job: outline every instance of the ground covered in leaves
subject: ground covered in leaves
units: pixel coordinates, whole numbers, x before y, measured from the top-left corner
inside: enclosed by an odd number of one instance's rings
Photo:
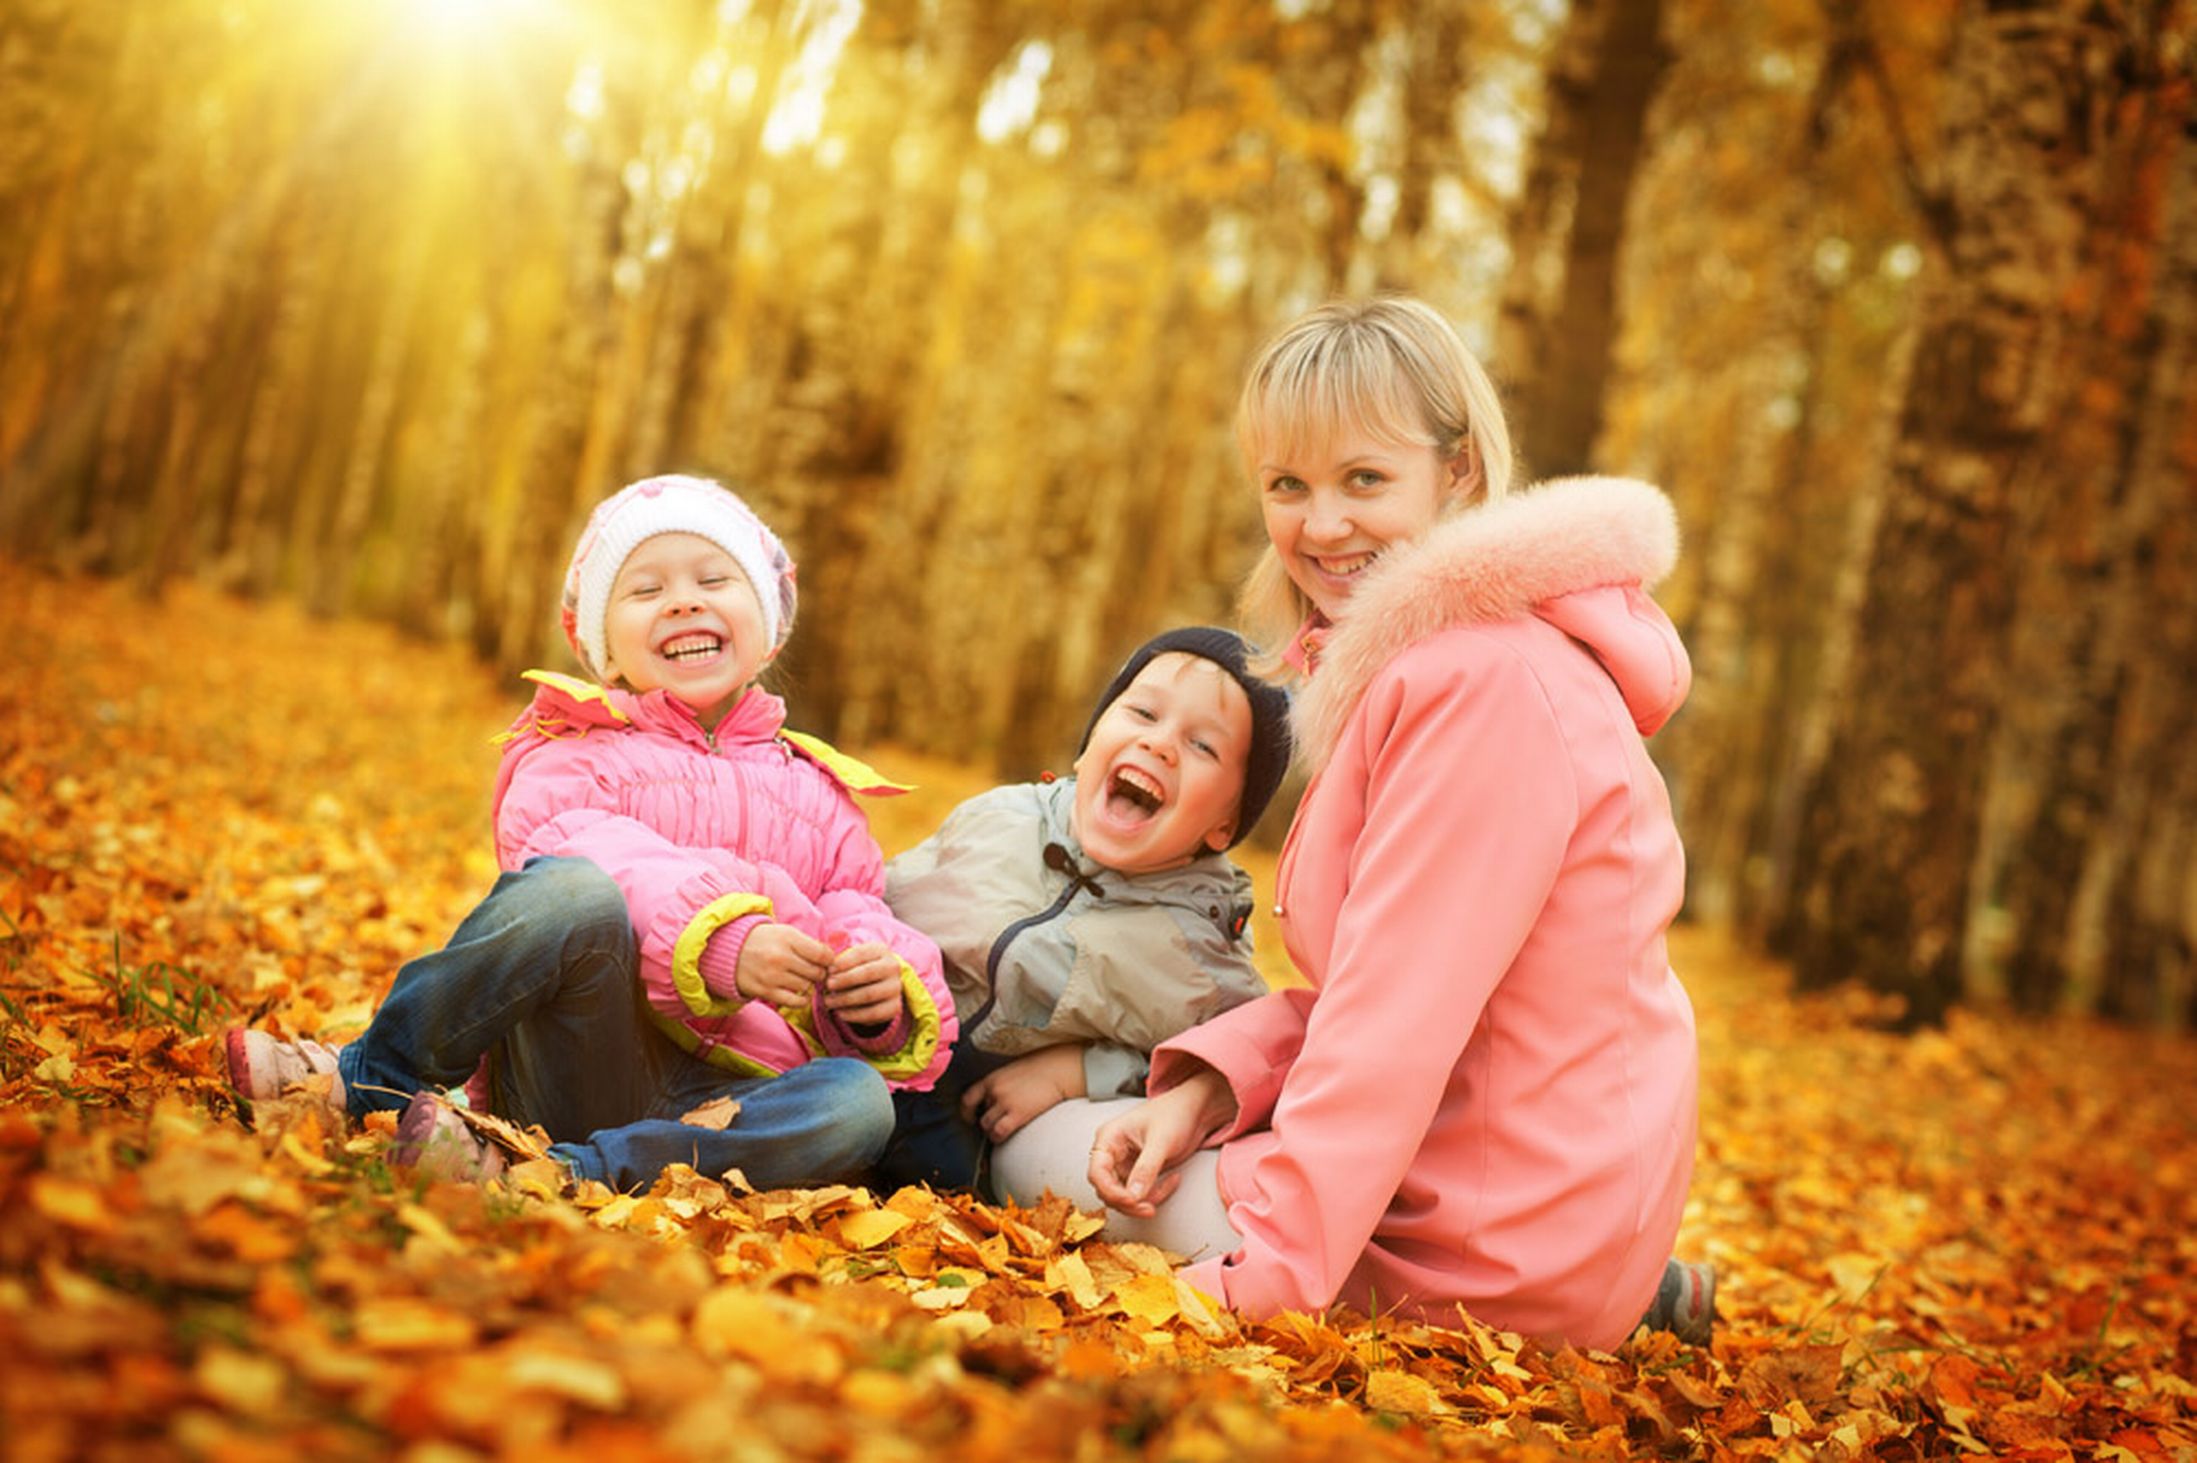
[[[1454,1328],[1337,1316],[1249,1322],[1208,1309],[1149,1248],[1109,1245],[1064,1205],[1008,1212],[929,1191],[752,1193],[682,1170],[646,1194],[564,1193],[533,1169],[496,1191],[423,1185],[383,1164],[384,1132],[329,1132],[303,1103],[244,1128],[220,1078],[219,1032],[239,1019],[339,1037],[362,1025],[399,962],[438,941],[490,881],[485,802],[496,732],[519,699],[454,653],[182,588],[153,605],[112,586],[0,566],[0,636],[14,653],[0,685],[0,1431],[8,1457],[619,1457],[1080,1460],[1500,1456],[2197,1458],[2196,1046],[2088,1025],[1959,1017],[1946,1031],[1902,1039],[1869,1029],[1861,998],[1805,1000],[1711,932],[1682,931],[1675,947],[1702,1017],[1704,1139],[1682,1250],[1721,1267],[1723,1320],[1712,1353],[1645,1336],[1612,1355],[1549,1350],[1459,1318]],[[859,747],[926,792],[879,808],[882,841],[904,847],[976,783],[966,771]]]

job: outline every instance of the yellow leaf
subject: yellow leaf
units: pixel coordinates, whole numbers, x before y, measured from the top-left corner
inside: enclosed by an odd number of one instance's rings
[[[49,1220],[92,1233],[109,1233],[115,1228],[115,1221],[101,1192],[89,1186],[43,1173],[34,1176],[30,1182],[30,1197],[33,1208]]]
[[[721,1095],[683,1113],[679,1120],[683,1124],[714,1130],[724,1130],[734,1121],[740,1110],[740,1104],[730,1097]]]
[[[1064,1289],[1080,1308],[1086,1311],[1097,1310],[1103,1299],[1087,1264],[1080,1253],[1069,1253],[1047,1263],[1046,1282],[1049,1288]]]
[[[914,1222],[908,1216],[889,1209],[877,1209],[852,1214],[840,1221],[839,1230],[842,1242],[851,1248],[861,1250],[871,1249],[888,1241]]]
[[[285,1367],[268,1357],[217,1345],[202,1353],[192,1375],[199,1388],[211,1399],[245,1415],[258,1416],[270,1413],[281,1402],[289,1383]]]
[[[453,1254],[462,1253],[465,1248],[454,1234],[437,1216],[415,1204],[406,1203],[398,1205],[397,1214],[398,1220],[415,1235],[417,1245],[426,1250]]]
[[[776,1381],[831,1385],[845,1372],[845,1362],[838,1349],[813,1330],[814,1316],[779,1296],[753,1291],[735,1283],[717,1287],[697,1306],[691,1327],[696,1342],[707,1354],[720,1358],[737,1356],[754,1364],[766,1377]]]
[[[1441,1416],[1450,1414],[1453,1409],[1442,1400],[1436,1388],[1425,1379],[1414,1374],[1396,1369],[1381,1369],[1369,1372],[1364,1395],[1364,1403],[1370,1410],[1417,1416]]]
[[[1127,1314],[1153,1327],[1175,1319],[1180,1311],[1174,1278],[1170,1275],[1140,1275],[1117,1288],[1114,1299]]]
[[[301,1142],[295,1130],[285,1130],[278,1145],[280,1151],[287,1156],[311,1177],[323,1177],[335,1171],[335,1165],[320,1154],[312,1151]]]
[[[355,1316],[355,1332],[360,1344],[375,1351],[399,1351],[464,1348],[474,1343],[478,1329],[469,1317],[423,1300],[399,1297],[362,1301]]]
[[[627,1388],[621,1373],[603,1363],[554,1351],[523,1351],[503,1359],[503,1374],[511,1385],[548,1392],[606,1412],[618,1411],[627,1404]]]

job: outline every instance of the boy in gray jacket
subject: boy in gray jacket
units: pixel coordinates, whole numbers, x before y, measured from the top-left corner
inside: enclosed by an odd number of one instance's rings
[[[1135,651],[1098,699],[1069,779],[999,787],[960,804],[932,837],[888,863],[886,899],[896,916],[938,942],[962,1029],[953,1060],[933,1090],[897,1093],[897,1130],[875,1176],[881,1189],[918,1181],[956,1189],[975,1186],[989,1148],[1064,1098],[1142,1095],[1150,1050],[1163,1039],[1266,991],[1250,959],[1251,882],[1224,854],[1249,831],[1272,798],[1289,760],[1288,697],[1247,670],[1245,642],[1225,629],[1189,626],[1162,634]]]

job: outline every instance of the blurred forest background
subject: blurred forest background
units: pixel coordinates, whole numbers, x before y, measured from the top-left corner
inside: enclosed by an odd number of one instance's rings
[[[1260,532],[1228,426],[1240,370],[1269,330],[1332,293],[1408,288],[1452,313],[1504,383],[1531,477],[1609,470],[1653,479],[1679,503],[1688,549],[1664,596],[1697,659],[1694,702],[1658,743],[1691,853],[1691,907],[1792,959],[1805,985],[1861,977],[1909,1024],[1972,1000],[2186,1027],[2197,998],[2197,167],[2188,0],[1219,0],[1199,5],[1011,0],[0,0],[0,547],[15,567],[128,577],[153,595],[180,576],[469,643],[499,668],[564,661],[551,607],[569,542],[591,503],[623,479],[671,468],[718,474],[750,494],[802,559],[804,600],[786,687],[803,724],[856,747],[889,742],[1022,774],[1062,761],[1095,687],[1127,647],[1168,622],[1225,619]]]

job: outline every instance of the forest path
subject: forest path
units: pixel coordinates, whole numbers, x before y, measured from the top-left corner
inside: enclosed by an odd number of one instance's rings
[[[380,1163],[384,1134],[328,1135],[301,1106],[247,1133],[223,1094],[217,1034],[239,1016],[338,1037],[362,1025],[399,962],[438,941],[490,881],[485,793],[514,696],[457,651],[178,586],[156,605],[111,584],[0,566],[0,641],[13,651],[0,687],[0,1424],[11,1456],[463,1456],[423,1445],[549,1457],[1171,1458],[1820,1453],[1833,1456],[2196,1457],[2197,1045],[2080,1022],[2031,1023],[1961,1013],[1945,1031],[1903,1039],[1867,1029],[1862,998],[1791,999],[1783,973],[1705,930],[1673,940],[1703,1031],[1702,1157],[1680,1252],[1720,1265],[1724,1318],[1712,1356],[1646,1337],[1613,1356],[1550,1352],[1486,1328],[1216,1318],[1175,1285],[1154,1252],[1096,1242],[1064,1208],[1003,1213],[964,1199],[844,1190],[744,1196],[685,1172],[645,1196],[420,1188]],[[851,747],[924,791],[871,806],[888,850],[913,842],[981,778],[888,749]]]

